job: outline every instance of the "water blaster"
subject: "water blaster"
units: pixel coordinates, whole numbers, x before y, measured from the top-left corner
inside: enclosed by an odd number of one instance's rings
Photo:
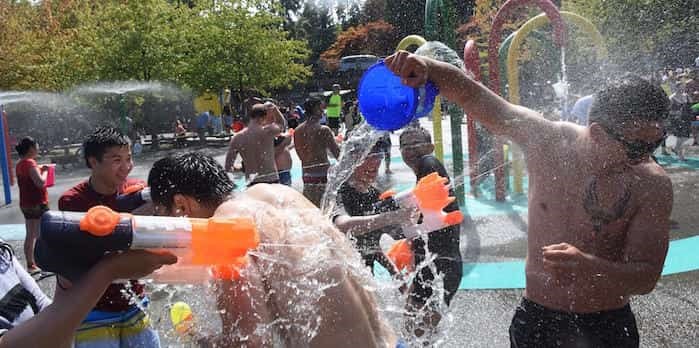
[[[429,114],[434,106],[435,99],[439,94],[438,88],[430,81],[420,88],[409,87],[401,83],[401,79],[387,68],[382,60],[370,67],[361,78],[357,92],[360,110],[367,123],[379,130],[388,131],[394,131],[404,127],[414,120]]]
[[[381,202],[379,203],[381,206],[390,204],[402,208],[419,210],[422,215],[422,222],[411,226],[404,226],[402,229],[406,239],[413,239],[419,236],[451,226],[460,224],[463,220],[463,214],[458,210],[447,213],[443,209],[456,200],[455,197],[449,196],[449,190],[448,179],[440,176],[438,173],[434,172],[420,179],[414,188],[397,193],[391,190],[385,192],[380,196]]]
[[[178,259],[178,263],[170,267],[173,273],[182,282],[188,282],[186,272],[178,272],[180,268],[199,272],[197,281],[211,277],[219,279],[237,279],[240,275],[239,271],[247,262],[247,251],[259,246],[259,236],[253,220],[245,217],[200,219],[177,217],[139,216],[115,212],[106,206],[95,206],[86,213],[55,211],[48,211],[41,217],[40,234],[35,247],[35,257],[40,267],[44,270],[56,273],[72,281],[78,279],[108,253],[136,249],[169,249],[188,256]]]
[[[118,195],[116,199],[116,203],[118,211],[123,212],[130,212],[151,201],[150,194],[150,188],[149,188],[142,184],[136,184],[128,187],[122,193]]]

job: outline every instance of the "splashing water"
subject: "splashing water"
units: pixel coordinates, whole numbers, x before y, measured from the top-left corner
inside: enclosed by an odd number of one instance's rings
[[[77,106],[74,100],[62,94],[58,93],[31,91],[0,91],[0,105],[8,106],[8,105],[24,103],[29,104],[33,106],[51,109],[55,109],[59,108],[64,109],[76,108]]]
[[[352,174],[354,170],[368,155],[372,147],[386,132],[382,131],[378,131],[365,122],[362,122],[346,141],[343,144],[340,155],[336,164],[330,167],[328,171],[328,181],[321,205],[321,211],[326,215],[332,214],[335,210],[337,194],[341,186]]]
[[[424,56],[438,60],[455,66],[463,70],[465,69],[463,62],[456,52],[443,43],[438,41],[429,41],[418,48],[415,52],[416,55]]]
[[[74,95],[108,94],[117,94],[119,95],[131,92],[140,92],[163,93],[169,95],[181,95],[182,91],[173,85],[156,81],[113,81],[111,82],[101,82],[92,84],[88,84],[77,87],[69,92],[69,94]]]

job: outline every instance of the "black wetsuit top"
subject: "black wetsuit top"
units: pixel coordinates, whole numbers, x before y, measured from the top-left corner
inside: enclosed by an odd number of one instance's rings
[[[459,286],[463,272],[462,261],[459,244],[460,240],[460,224],[429,233],[427,238],[427,249],[431,254],[436,254],[435,265],[438,273],[444,274],[444,287],[446,291],[444,295],[445,302],[449,304]],[[424,267],[415,279],[413,291],[410,295],[414,301],[424,303],[432,294],[432,283],[434,276],[428,267]],[[418,180],[434,172],[445,178],[449,178],[445,168],[439,160],[433,155],[425,155],[418,160],[416,176]],[[423,238],[417,238],[411,242],[416,265],[422,262],[425,258],[425,242]],[[443,210],[449,212],[459,210],[458,202],[454,201]],[[450,196],[455,196],[454,190],[450,189]]]

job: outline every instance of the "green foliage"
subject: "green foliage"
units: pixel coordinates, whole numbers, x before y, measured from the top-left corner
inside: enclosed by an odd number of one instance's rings
[[[270,0],[216,2],[215,8],[211,1],[109,0],[98,2],[87,0],[63,0],[54,2],[30,2],[0,1],[0,12],[5,23],[0,29],[0,48],[7,63],[0,67],[0,89],[38,89],[64,90],[81,83],[98,80],[152,80],[167,81],[199,91],[229,87],[239,91],[248,90],[264,91],[275,88],[288,87],[293,83],[306,80],[310,69],[302,64],[309,54],[305,42],[290,39],[283,29],[284,11],[278,1]],[[286,1],[290,7],[293,2]]]
[[[563,3],[564,8],[588,18],[595,24],[606,39],[612,63],[630,71],[652,71],[667,66],[690,66],[696,56],[699,45],[699,36],[696,31],[699,26],[699,9],[696,0],[617,0],[613,1],[597,0],[568,0]]]
[[[205,15],[198,16],[189,22],[188,28],[183,33],[189,51],[186,65],[183,69],[183,79],[187,81],[189,86],[199,91],[209,90],[217,90],[223,86],[228,86],[241,93],[251,89],[265,93],[269,88],[290,87],[291,83],[302,81],[309,75],[309,68],[301,64],[308,54],[308,49],[303,41],[288,39],[288,34],[280,29],[283,19],[267,11],[250,11],[249,8],[222,5],[215,9],[199,8]],[[253,2],[257,6],[274,5],[270,2]]]
[[[386,0],[385,12],[384,14],[385,20],[396,28],[396,34],[401,38],[411,34],[422,35],[424,34],[424,28],[425,0]]]

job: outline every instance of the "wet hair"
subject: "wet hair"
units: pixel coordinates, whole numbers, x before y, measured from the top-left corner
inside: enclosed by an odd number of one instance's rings
[[[37,146],[37,142],[31,137],[27,136],[28,137],[23,137],[15,147],[16,150],[20,157],[24,156],[28,153],[31,148],[35,148]]]
[[[88,168],[91,168],[88,158],[94,157],[101,162],[106,151],[112,147],[122,147],[131,145],[128,137],[115,128],[106,126],[99,127],[90,135],[87,138],[83,143],[84,158]]]
[[[411,126],[407,128],[400,134],[399,139],[399,143],[402,144],[404,138],[409,134],[415,134],[425,143],[432,143],[432,139],[430,134],[428,130],[420,126],[415,126],[411,124]]]
[[[249,119],[257,119],[261,118],[265,116],[267,112],[267,107],[263,104],[256,104],[251,107],[249,114]]]
[[[169,209],[172,209],[174,195],[179,194],[195,198],[200,204],[208,206],[218,206],[227,199],[235,188],[235,185],[228,176],[223,167],[210,156],[194,152],[189,152],[163,158],[154,163],[148,177],[148,185],[151,190],[152,201]]]
[[[589,123],[599,123],[606,131],[617,133],[630,126],[633,121],[657,121],[662,122],[667,118],[669,111],[669,100],[663,89],[635,75],[628,75],[619,80],[608,83],[600,91],[596,93],[589,114]]]
[[[322,105],[322,101],[319,98],[315,97],[310,97],[306,99],[304,103],[303,108],[308,116],[313,116],[313,112],[312,111],[313,109]]]

